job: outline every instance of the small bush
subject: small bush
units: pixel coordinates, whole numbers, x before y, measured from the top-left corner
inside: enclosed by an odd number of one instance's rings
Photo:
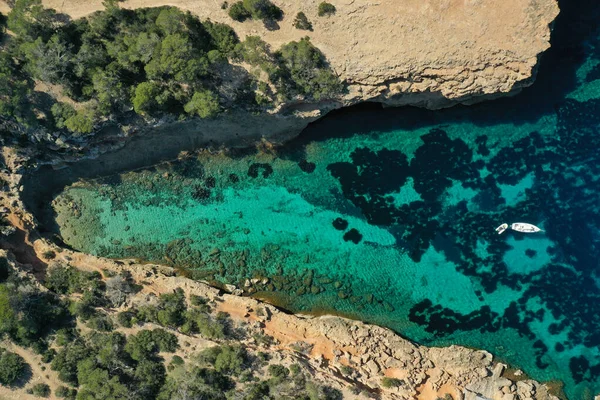
[[[172,357],[171,364],[176,365],[174,366],[179,366],[184,365],[184,360],[179,356],[176,355]]]
[[[26,369],[27,365],[23,358],[17,354],[13,353],[0,349],[0,384],[3,385],[9,386],[15,383],[18,379],[22,377]]]
[[[59,329],[56,333],[55,343],[59,346],[65,346],[69,344],[75,337],[74,333],[71,330],[63,328],[64,329]]]
[[[113,331],[114,327],[110,320],[106,316],[102,315],[96,315],[91,317],[87,323],[87,326],[94,330],[106,332]]]
[[[51,363],[57,353],[56,350],[52,349],[48,349],[42,354],[42,358],[41,359],[43,363]]]
[[[102,274],[104,277],[105,278],[111,278],[117,275],[116,274],[114,271],[107,269],[102,269]]]
[[[261,345],[265,347],[269,347],[274,344],[275,341],[273,337],[262,333],[261,332],[257,332],[252,335],[252,337],[257,345]]]
[[[355,371],[350,366],[342,365],[340,368],[341,373],[344,375],[350,375]]]
[[[308,20],[307,16],[302,12],[299,12],[296,16],[293,25],[296,29],[313,31],[313,28],[312,23]]]
[[[283,11],[269,0],[243,0],[243,4],[245,8],[251,15],[253,19],[264,20],[281,20],[283,16]]]
[[[179,346],[177,336],[171,333],[159,328],[152,330],[152,336],[158,347],[161,352],[169,352],[171,353],[176,351]]]
[[[295,363],[295,364],[290,365],[289,369],[293,377],[294,376],[298,376],[301,372],[301,368],[299,364]]]
[[[230,8],[229,7],[228,15],[234,20],[239,22],[243,22],[248,19],[252,17],[252,16],[249,11],[245,8],[243,2],[239,1],[233,4],[232,4]]]
[[[184,109],[186,113],[198,115],[201,118],[213,118],[219,113],[220,109],[218,95],[209,90],[202,90],[194,93],[191,100],[185,104]]]
[[[208,303],[208,299],[207,299],[204,297],[196,295],[191,295],[190,297],[190,301],[193,306],[199,306],[204,305]]]
[[[332,4],[327,2],[323,2],[319,4],[318,9],[318,15],[322,17],[325,16],[329,16],[335,14],[336,10],[336,7]]]
[[[223,10],[227,9],[229,5],[227,1],[224,1],[221,5],[221,9],[223,9]]]
[[[59,386],[56,390],[55,392],[55,396],[59,398],[71,399],[75,399],[77,392],[75,389],[69,388],[65,386]]]
[[[216,371],[226,374],[241,374],[247,367],[248,359],[248,355],[245,349],[240,346],[223,345],[209,348],[200,353],[199,358],[200,361],[213,365]]]
[[[401,387],[404,383],[404,381],[399,379],[395,378],[384,377],[382,380],[381,386],[385,388],[394,388]]]
[[[34,385],[31,389],[32,389],[32,394],[38,397],[49,397],[51,393],[50,387],[46,384],[43,383],[39,383]]]
[[[271,365],[269,365],[268,370],[269,375],[272,377],[272,384],[278,385],[277,384],[282,382],[288,377],[290,373],[289,369],[281,365],[275,364]]]
[[[56,253],[54,251],[50,250],[43,252],[43,257],[48,260],[51,260],[55,258],[56,257]]]
[[[133,317],[134,319],[134,314],[130,311],[124,311],[118,313],[116,318],[119,325],[126,328],[130,328],[133,326],[132,321]]]
[[[139,361],[146,359],[150,359],[159,352],[174,352],[178,347],[178,340],[176,335],[159,328],[149,331],[151,330],[143,330],[134,335],[129,336],[125,346],[125,350],[134,360]]]

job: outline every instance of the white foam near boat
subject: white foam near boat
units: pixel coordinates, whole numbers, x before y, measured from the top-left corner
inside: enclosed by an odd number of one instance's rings
[[[501,234],[509,227],[507,223],[503,223],[503,224],[499,226],[496,228],[496,232],[499,234]]]
[[[528,233],[533,233],[540,232],[543,230],[536,226],[528,223],[522,223],[518,222],[520,223],[515,223],[511,224],[511,229],[519,232]]]

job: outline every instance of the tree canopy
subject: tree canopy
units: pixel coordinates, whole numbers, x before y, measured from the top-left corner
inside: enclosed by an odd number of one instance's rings
[[[275,53],[259,37],[250,36],[242,43],[229,25],[199,20],[196,16],[173,7],[121,9],[116,1],[105,1],[106,9],[74,21],[67,21],[52,10],[43,8],[41,0],[16,0],[5,22],[14,35],[5,40],[0,53],[0,117],[16,122],[25,128],[25,133],[42,128],[67,134],[74,138],[93,133],[107,121],[125,120],[136,114],[145,119],[169,116],[175,118],[213,118],[229,108],[238,107],[255,112],[299,96],[317,100],[338,95],[343,87],[327,64],[323,55],[306,39],[285,45]],[[271,21],[280,20],[284,12],[269,0],[243,0],[229,6],[229,12],[237,21],[249,18]],[[257,68],[251,75],[237,66],[229,64],[230,60],[242,61]],[[311,25],[304,14],[298,14],[296,24],[300,29],[310,29]],[[44,83],[49,96],[42,96],[34,90],[34,82]],[[223,82],[231,82],[234,70],[236,87]],[[266,72],[269,82],[264,77],[260,71]],[[39,134],[35,140],[45,140]]]
[[[4,385],[9,386],[13,384],[24,375],[27,365],[24,359],[19,355],[0,348],[0,385]]]

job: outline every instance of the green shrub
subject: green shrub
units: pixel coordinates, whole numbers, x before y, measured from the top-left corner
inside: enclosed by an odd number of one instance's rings
[[[199,354],[199,360],[202,362],[208,363],[214,366],[217,371],[226,374],[239,374],[248,368],[248,355],[245,349],[238,345],[235,346],[227,345],[208,348]]]
[[[81,341],[77,340],[71,342],[66,346],[60,350],[51,363],[51,369],[57,372],[60,380],[73,385],[78,385],[77,368],[78,363],[91,355],[89,350]]]
[[[107,316],[103,315],[93,315],[87,323],[88,327],[94,330],[108,332],[114,329],[113,325]]]
[[[340,368],[341,373],[344,375],[350,375],[355,371],[351,367],[346,365],[342,365]]]
[[[175,335],[159,328],[149,331],[151,330],[143,330],[134,335],[129,336],[125,347],[125,351],[130,354],[131,358],[137,361],[153,358],[159,351],[164,352],[174,352],[178,347],[178,341]]]
[[[57,353],[56,350],[52,349],[47,349],[42,355],[41,361],[44,363],[51,363]]]
[[[332,4],[327,2],[323,2],[319,4],[318,9],[318,15],[322,17],[323,16],[329,16],[335,14],[336,10],[336,7]]]
[[[49,270],[44,283],[47,288],[59,294],[85,293],[90,299],[98,296],[102,288],[101,277],[99,273],[93,272],[85,272],[69,266],[58,265]]]
[[[38,342],[60,321],[66,317],[66,311],[62,302],[50,292],[42,292],[25,280],[9,285],[0,284],[0,335],[8,334],[16,343],[27,346],[32,346]]]
[[[290,365],[289,369],[291,373],[292,376],[298,376],[301,372],[301,368],[299,364],[295,363],[295,364]]]
[[[235,48],[235,46],[239,43],[239,39],[237,35],[233,29],[229,26],[225,24],[210,22],[212,21],[207,21],[203,23],[204,27],[208,33],[211,37],[213,43],[220,52],[224,54],[228,54],[232,52]]]
[[[55,394],[55,396],[59,398],[63,398],[71,400],[71,399],[75,399],[77,392],[75,389],[69,388],[65,386],[60,386],[56,389]]]
[[[81,281],[79,271],[71,267],[57,266],[50,269],[49,270],[45,280],[45,286],[49,289],[59,294],[69,294],[81,291]]]
[[[51,393],[50,387],[46,384],[43,383],[39,383],[34,385],[31,389],[32,389],[32,394],[38,397],[49,397]]]
[[[131,328],[133,326],[132,321],[133,316],[134,318],[134,313],[130,311],[124,311],[118,313],[116,319],[117,317],[117,322],[123,327],[127,328]]]
[[[208,299],[204,297],[196,295],[191,295],[190,297],[190,301],[193,306],[200,306],[205,305],[208,303]]]
[[[301,30],[307,30],[312,31],[313,29],[312,23],[308,20],[307,16],[302,12],[299,12],[296,16],[294,21],[293,24],[294,27]]]
[[[104,278],[111,278],[116,276],[116,272],[108,269],[102,269],[102,274]]]
[[[175,400],[198,399],[225,400],[225,392],[232,389],[235,385],[233,381],[219,372],[212,369],[196,367],[188,368],[181,366],[168,375],[165,385],[163,385],[158,396],[158,400]]]
[[[278,73],[283,86],[282,90],[293,93],[296,92],[309,97],[319,100],[325,98],[329,98],[334,97],[342,92],[343,88],[342,84],[327,64],[324,55],[317,48],[313,46],[308,37],[306,37],[297,42],[291,42],[283,46],[277,54],[280,61],[281,67]]]
[[[68,118],[64,122],[64,126],[70,131],[76,134],[88,134],[92,132],[95,124],[97,122],[97,118],[95,110],[90,107],[89,107],[78,110],[76,114]]]
[[[70,306],[69,305],[69,310],[71,314],[80,318],[84,321],[88,321],[91,318],[96,314],[96,310],[92,301],[88,300],[82,298],[82,300],[77,302],[77,301],[72,302]]]
[[[384,377],[381,382],[381,386],[385,388],[395,388],[400,387],[404,385],[404,381],[399,379],[395,378]]]
[[[248,19],[252,17],[251,13],[245,8],[243,2],[239,1],[233,4],[232,4],[230,8],[229,7],[228,15],[234,20],[239,22],[243,22]]]
[[[272,386],[276,386],[283,382],[283,381],[287,379],[290,373],[289,369],[281,365],[273,364],[268,366],[268,372],[271,377],[269,384]]]
[[[226,337],[228,321],[227,319],[213,319],[208,313],[196,308],[189,310],[186,314],[186,322],[182,328],[182,332],[187,334],[192,333],[198,333],[205,338],[210,339],[223,339]]]
[[[164,326],[175,327],[181,326],[184,322],[184,316],[187,306],[184,292],[179,288],[172,293],[160,295],[159,300],[157,318],[158,323]]]
[[[3,385],[9,386],[15,383],[19,379],[23,377],[27,367],[25,360],[17,354],[4,350],[0,348],[0,384]]]
[[[65,121],[70,118],[76,115],[75,109],[69,104],[65,103],[57,102],[51,108],[51,112],[54,119],[54,124],[57,128],[61,129],[65,127]]]
[[[259,37],[257,36],[247,36],[245,40],[236,46],[235,51],[235,58],[245,62],[255,67],[259,67],[269,75],[273,75],[277,71],[278,67],[277,62],[273,54],[271,54],[270,46]]]
[[[180,356],[176,355],[172,357],[171,364],[173,364],[175,366],[179,366],[184,365],[184,361]]]
[[[50,260],[54,259],[56,257],[56,253],[54,251],[50,250],[46,251],[41,255],[45,258],[45,259]]]
[[[150,114],[157,110],[158,106],[157,98],[161,91],[159,85],[154,82],[143,82],[136,86],[132,100],[132,102],[135,112],[141,115],[145,115]]]
[[[268,0],[243,0],[243,4],[245,8],[251,15],[253,19],[264,20],[280,20],[283,16],[283,11],[278,7]]]
[[[176,351],[179,346],[177,336],[171,333],[159,328],[152,330],[152,336],[154,340],[157,344],[160,351],[163,352],[169,352],[171,353]]]
[[[219,104],[218,96],[209,90],[202,90],[194,93],[192,98],[184,107],[185,112],[189,114],[195,114],[202,118],[213,118],[218,114],[220,109]]]
[[[148,322],[158,322],[158,309],[156,306],[148,305],[143,305],[138,307],[136,317],[139,321]]]

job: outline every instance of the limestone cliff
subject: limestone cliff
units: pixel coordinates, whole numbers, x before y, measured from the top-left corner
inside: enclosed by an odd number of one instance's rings
[[[298,97],[260,115],[230,110],[214,121],[194,120],[183,122],[164,120],[106,126],[94,140],[73,141],[54,133],[38,132],[36,140],[55,143],[55,148],[71,148],[79,156],[93,154],[121,146],[134,136],[162,136],[176,130],[178,137],[169,145],[175,150],[189,150],[207,144],[253,143],[263,138],[278,143],[297,135],[310,123],[334,109],[369,101],[391,106],[411,105],[435,109],[462,103],[467,104],[512,94],[533,83],[541,55],[550,45],[551,26],[559,11],[556,0],[508,0],[500,2],[489,0],[331,0],[337,10],[333,16],[321,17],[317,15],[319,1],[275,0],[284,12],[284,18],[268,30],[261,21],[234,22],[218,0],[200,0],[192,2],[181,0],[125,0],[119,6],[129,8],[171,5],[192,12],[201,18],[230,24],[242,39],[249,35],[259,35],[275,49],[286,43],[307,36],[325,55],[333,70],[347,86],[347,92],[338,98],[315,103]],[[83,17],[103,8],[102,0],[43,0],[44,5],[75,18]],[[313,24],[313,31],[298,30],[293,25],[294,16],[302,10]],[[0,0],[0,11],[8,12],[9,8],[4,0]],[[155,139],[149,138],[149,149]],[[172,151],[162,158],[172,157]]]
[[[556,0],[399,0],[332,0],[337,12],[329,17],[318,17],[317,11],[320,0],[280,0],[274,1],[285,13],[276,30],[269,30],[259,21],[248,21],[241,23],[233,21],[221,7],[222,1],[202,0],[191,2],[183,0],[125,0],[120,6],[130,8],[173,5],[214,21],[230,24],[242,39],[248,35],[259,35],[275,49],[287,42],[309,36],[314,44],[321,49],[340,78],[348,84],[348,92],[335,107],[350,105],[365,101],[376,101],[392,106],[413,105],[437,109],[459,103],[471,103],[515,92],[532,83],[541,53],[550,47],[550,27],[559,12]],[[103,8],[101,0],[43,0],[44,5],[77,18]],[[294,16],[301,10],[313,24],[313,31],[299,30],[293,27]],[[333,104],[328,104],[323,108],[330,109]]]

